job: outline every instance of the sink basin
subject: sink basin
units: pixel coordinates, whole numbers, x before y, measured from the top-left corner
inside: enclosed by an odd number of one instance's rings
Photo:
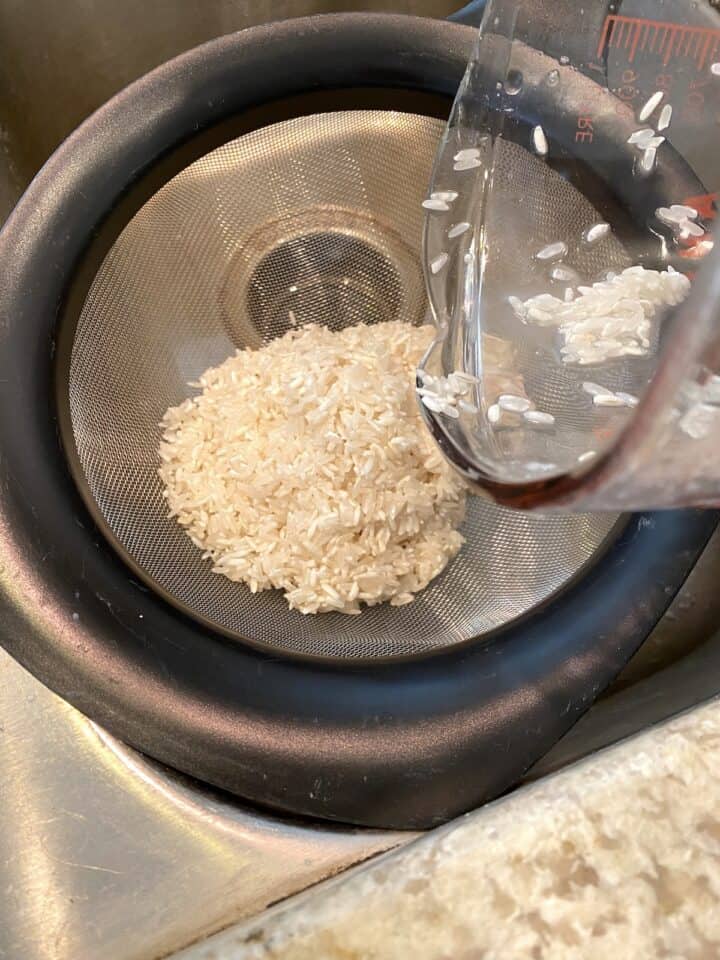
[[[5,830],[0,831],[0,888],[7,889],[4,911],[11,921],[0,924],[0,956],[15,960],[38,954],[85,960],[104,954],[119,960],[142,960],[169,952],[396,844],[408,841],[412,835],[312,825],[271,817],[164,769],[117,742],[39,684],[0,651],[0,764]],[[88,114],[131,80],[177,53],[213,37],[270,19],[352,9],[389,10],[384,0],[360,3],[289,0],[259,0],[253,4],[211,0],[204,4],[97,0],[90,7],[40,0],[31,6],[0,1],[0,85],[4,92],[0,113],[0,223],[51,150]],[[720,595],[715,588],[720,564],[720,536],[717,532],[670,610],[603,700],[597,703],[575,729],[530,773],[535,778],[711,695],[720,685],[720,671],[709,666],[719,653],[713,635],[720,618]],[[393,12],[446,16],[461,4],[444,0],[398,0],[389,7]]]
[[[153,3],[133,0],[120,4],[107,0],[96,0],[91,4],[57,4],[50,0],[41,0],[31,5],[0,2],[0,89],[4,90],[0,111],[0,222],[38,169],[67,134],[107,99],[133,80],[181,52],[218,36],[268,21],[332,12],[377,11],[443,18],[463,7],[462,0],[366,0],[360,3],[349,0],[259,0],[238,3],[227,0],[209,0],[203,3],[181,3],[176,0],[159,0]]]

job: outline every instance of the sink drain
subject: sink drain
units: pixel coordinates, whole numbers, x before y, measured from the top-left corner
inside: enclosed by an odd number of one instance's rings
[[[279,246],[264,257],[251,277],[247,292],[247,313],[264,340],[276,337],[292,327],[315,323],[330,327],[349,326],[359,322],[376,323],[398,319],[403,299],[401,282],[396,269],[387,257],[362,239],[337,232],[319,232],[298,237]]]
[[[252,237],[230,260],[220,294],[220,308],[225,328],[233,342],[244,347],[256,346],[282,335],[290,329],[314,322],[335,330],[360,323],[376,323],[397,320],[422,322],[426,306],[421,264],[416,251],[411,250],[400,237],[376,220],[341,210],[323,209],[309,212],[303,223],[282,221],[267,225]]]

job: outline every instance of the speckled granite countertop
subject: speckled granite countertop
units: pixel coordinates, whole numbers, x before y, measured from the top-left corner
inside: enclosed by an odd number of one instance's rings
[[[347,874],[291,900],[248,923],[229,930],[177,956],[176,960],[410,960],[613,960],[663,958],[694,960],[720,957],[720,702],[719,698],[536,783]]]

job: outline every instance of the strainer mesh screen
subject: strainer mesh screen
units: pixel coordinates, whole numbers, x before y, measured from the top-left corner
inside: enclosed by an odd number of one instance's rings
[[[353,618],[333,613],[307,617],[289,609],[279,592],[251,595],[248,589],[213,573],[177,523],[168,519],[158,476],[159,423],[165,411],[194,392],[187,384],[240,347],[256,347],[285,332],[292,316],[298,324],[313,321],[337,328],[357,323],[399,319],[423,322],[426,304],[420,260],[423,198],[443,124],[429,117],[386,111],[342,111],[292,119],[248,133],[195,161],[156,193],[123,230],[95,277],[77,325],[70,363],[69,400],[75,447],[90,496],[113,537],[158,588],[193,614],[228,633],[286,649],[321,656],[383,656],[421,652],[478,635],[525,612],[567,580],[597,548],[615,521],[611,516],[542,517],[512,513],[473,498],[464,529],[468,543],[443,574],[412,603],[404,607],[377,606]]]

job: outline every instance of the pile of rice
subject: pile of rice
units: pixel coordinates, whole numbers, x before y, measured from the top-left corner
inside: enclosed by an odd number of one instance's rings
[[[683,301],[691,287],[687,277],[670,267],[665,271],[651,270],[637,264],[590,286],[578,286],[578,296],[564,301],[547,293],[522,301],[516,297],[507,298],[518,318],[542,326],[557,326],[564,340],[561,352],[564,362],[585,365],[599,363],[615,358],[648,354],[653,321],[660,307],[677,305]]]
[[[361,604],[406,603],[442,571],[464,542],[457,528],[464,516],[464,485],[442,458],[420,418],[415,391],[415,367],[433,337],[433,329],[396,322],[333,331],[315,325],[294,330],[256,351],[241,351],[199,378],[200,394],[167,411],[163,419],[160,473],[170,511],[220,575],[246,583],[253,592],[274,588],[283,590],[290,606],[306,614],[330,611],[359,614]]]

